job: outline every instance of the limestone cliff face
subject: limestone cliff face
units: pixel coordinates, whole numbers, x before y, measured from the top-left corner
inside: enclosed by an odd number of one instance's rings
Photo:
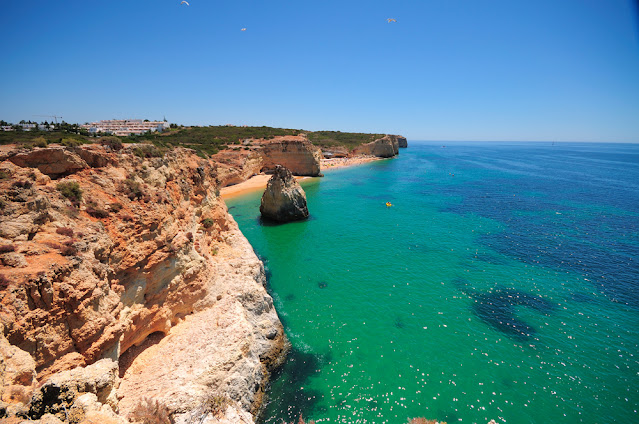
[[[261,152],[263,159],[263,170],[268,172],[274,170],[276,165],[280,165],[289,169],[294,175],[313,176],[320,176],[320,165],[322,157],[321,149],[311,144],[305,136],[281,136],[262,144]]]
[[[396,136],[398,143],[398,147],[401,148],[407,148],[408,146],[407,140],[405,137],[401,136]]]
[[[260,173],[264,163],[264,158],[260,151],[245,150],[233,151],[223,150],[212,157],[212,160],[216,162],[218,178],[221,187],[237,184],[247,180],[252,176]]]
[[[98,145],[87,149],[39,149],[24,155],[10,155],[0,158],[0,368],[1,393],[0,414],[24,413],[36,420],[45,410],[62,417],[62,409],[51,405],[32,411],[26,405],[37,387],[70,370],[108,361],[104,368],[114,369],[107,396],[93,384],[69,385],[76,389],[62,392],[70,409],[77,403],[78,414],[105,413],[104,422],[117,422],[135,411],[144,398],[158,400],[180,423],[197,416],[207,423],[216,417],[222,422],[248,422],[259,407],[270,368],[278,361],[287,342],[270,297],[264,289],[264,269],[218,196],[218,166],[179,148],[161,158],[141,159],[125,152],[113,153]],[[72,165],[61,170],[42,160],[53,154]],[[216,411],[212,411],[212,395],[224,400]]]
[[[396,136],[391,135],[387,135],[375,141],[358,146],[350,153],[354,155],[370,155],[385,158],[396,156],[398,153],[399,144]]]

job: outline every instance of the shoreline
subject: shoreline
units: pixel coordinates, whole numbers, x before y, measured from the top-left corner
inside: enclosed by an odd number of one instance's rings
[[[224,187],[220,189],[220,197],[224,200],[233,198],[242,195],[265,189],[268,181],[272,175],[266,174],[259,174],[251,177],[247,180],[240,183]],[[373,156],[363,155],[362,156],[328,159],[322,159],[320,163],[320,169],[322,173],[330,170],[359,165],[374,161],[387,159]],[[315,177],[301,176],[294,176],[298,181]]]

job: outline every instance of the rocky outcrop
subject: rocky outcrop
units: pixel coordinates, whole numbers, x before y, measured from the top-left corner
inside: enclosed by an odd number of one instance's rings
[[[263,166],[264,161],[262,153],[258,151],[247,150],[233,151],[223,150],[212,157],[212,160],[216,162],[218,179],[221,187],[224,187],[240,183],[247,180],[252,176],[260,173]]]
[[[277,165],[273,175],[269,180],[261,200],[260,211],[263,217],[280,222],[285,222],[306,219],[309,215],[305,193],[290,171],[284,167]]]
[[[275,166],[280,165],[290,170],[294,175],[305,176],[320,176],[320,164],[322,157],[321,149],[311,144],[305,136],[285,136],[281,137],[277,137],[267,142],[262,143],[261,152],[263,159],[262,171],[271,172],[275,169]]]
[[[395,136],[397,139],[399,148],[406,148],[408,147],[407,140],[405,137],[401,136]]]
[[[161,157],[142,159],[123,150],[117,153],[96,146],[90,162],[103,167],[76,169],[73,174],[55,182],[32,166],[36,162],[1,162],[0,195],[0,244],[3,248],[0,271],[0,324],[7,343],[0,342],[0,364],[11,364],[18,357],[25,366],[3,365],[2,396],[7,411],[16,411],[31,401],[30,417],[35,420],[52,414],[60,419],[60,410],[103,417],[93,422],[116,422],[136,410],[144,399],[158,400],[176,420],[214,418],[205,407],[214,395],[228,407],[215,418],[227,422],[251,422],[251,413],[258,411],[269,374],[286,349],[286,338],[265,285],[264,269],[217,194],[219,187],[216,163],[201,159],[186,149],[177,149]],[[118,377],[105,386],[99,379],[86,383],[74,373],[84,374],[104,362],[110,364],[109,375]],[[77,183],[81,198],[68,198],[57,188],[60,182]],[[63,395],[62,403],[47,403],[53,392]],[[34,386],[42,387],[32,395]]]
[[[53,178],[57,178],[75,173],[90,166],[72,150],[62,147],[53,147],[49,148],[37,148],[31,151],[15,154],[7,159],[21,168],[37,168],[43,173]]]
[[[56,374],[42,385],[34,394],[31,400],[28,416],[34,419],[40,418],[45,414],[51,414],[62,420],[67,419],[68,412],[73,412],[73,408],[76,401],[81,395],[89,393],[95,397],[96,402],[109,406],[112,412],[113,407],[117,408],[116,390],[118,381],[118,364],[108,359],[104,359],[86,367],[80,367]]]
[[[332,147],[322,147],[322,154],[325,159],[337,158],[341,158],[349,156],[349,150],[344,146],[334,146]]]
[[[28,404],[36,384],[36,373],[35,369],[36,365],[31,355],[17,347],[10,344],[3,335],[0,335],[0,409],[4,409],[10,415],[20,412],[22,413],[26,412]]]
[[[398,153],[398,143],[397,136],[387,135],[375,141],[357,146],[351,153],[354,155],[370,155],[385,158],[396,156]]]

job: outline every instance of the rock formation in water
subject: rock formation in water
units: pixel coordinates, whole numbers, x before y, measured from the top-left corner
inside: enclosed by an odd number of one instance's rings
[[[385,158],[396,156],[398,153],[398,141],[397,136],[391,135],[387,135],[370,143],[366,143],[356,147],[351,153],[353,155],[370,155]]]
[[[269,372],[281,358],[287,343],[271,298],[266,291],[264,268],[218,196],[217,164],[197,157],[187,149],[175,149],[163,157],[139,158],[124,149],[116,153],[98,145],[73,149],[53,148],[3,154],[0,159],[0,418],[20,415],[24,417],[69,420],[72,414],[74,422],[125,422],[125,418],[151,409],[151,403],[182,423],[192,420],[251,423],[261,403]]]
[[[408,147],[407,140],[405,137],[401,136],[395,136],[397,137],[398,145],[399,148],[406,148]]]
[[[285,222],[306,219],[309,215],[305,193],[290,171],[285,167],[277,165],[272,176],[269,180],[261,200],[260,211],[263,217],[280,222]]]

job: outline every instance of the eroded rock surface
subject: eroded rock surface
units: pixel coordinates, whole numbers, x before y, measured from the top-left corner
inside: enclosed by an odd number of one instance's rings
[[[263,217],[280,222],[285,222],[306,219],[309,215],[305,193],[290,171],[286,168],[278,165],[269,181],[261,199],[260,211]]]
[[[90,167],[83,159],[70,149],[62,147],[53,147],[49,148],[40,148],[27,152],[19,153],[7,159],[17,165],[24,168],[37,168],[43,173],[53,178],[57,178],[66,175],[72,174],[80,170]]]
[[[290,170],[291,174],[302,176],[321,176],[320,165],[323,156],[320,148],[310,143],[304,134],[299,136],[289,136],[277,137],[263,144],[261,152],[263,160],[262,170],[268,172],[274,170],[277,165],[283,166]]]
[[[359,155],[371,155],[384,158],[392,157],[397,155],[399,146],[397,136],[391,135],[387,135],[372,142],[360,145],[353,149],[352,154]]]
[[[140,158],[126,151],[113,152],[99,145],[78,152],[62,150],[65,158],[76,156],[83,166],[41,170],[35,155],[26,160],[0,161],[0,242],[1,250],[0,285],[0,358],[2,405],[7,415],[28,414],[32,420],[66,421],[67,414],[75,414],[72,422],[122,422],[148,398],[158,402],[177,420],[251,422],[260,405],[270,372],[286,351],[286,338],[271,299],[264,289],[264,269],[219,197],[218,163],[197,157],[188,149],[176,149],[162,157]],[[58,183],[76,183],[82,195],[74,197],[58,188]],[[211,396],[224,400],[224,408],[211,410]]]

